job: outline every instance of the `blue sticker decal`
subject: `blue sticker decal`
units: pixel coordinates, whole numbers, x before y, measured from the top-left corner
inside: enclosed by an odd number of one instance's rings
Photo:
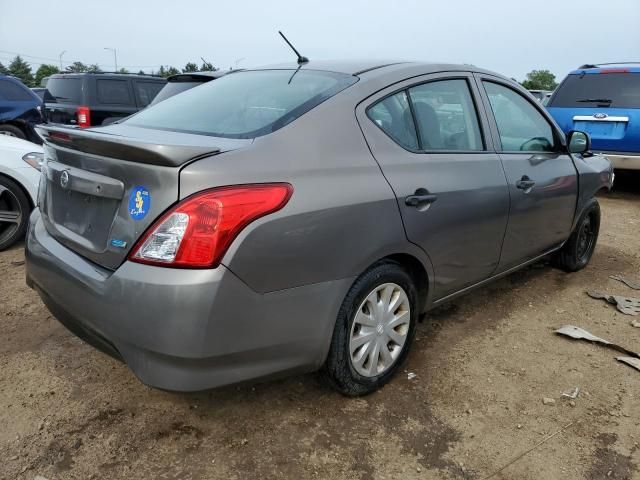
[[[127,242],[123,240],[117,239],[113,239],[111,240],[111,244],[113,247],[120,248],[125,248],[127,244]]]
[[[151,195],[145,186],[136,186],[131,193],[128,206],[130,217],[137,221],[141,220],[146,216],[150,209],[151,205]]]

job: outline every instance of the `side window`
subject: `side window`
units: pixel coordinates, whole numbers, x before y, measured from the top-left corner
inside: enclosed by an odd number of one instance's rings
[[[429,82],[410,88],[409,93],[415,116],[422,150],[471,151],[477,151],[484,150],[477,114],[467,82],[464,78]]]
[[[0,97],[8,101],[35,101],[26,87],[22,87],[10,81],[4,80],[0,80]]]
[[[367,109],[367,116],[390,137],[402,146],[406,148],[414,150],[418,149],[418,142],[415,128],[407,95],[405,91],[402,91],[383,99]]]
[[[503,151],[555,151],[555,142],[552,127],[537,109],[522,96],[509,88],[492,82],[484,81],[484,87],[487,93],[496,122]]]
[[[97,81],[97,92],[98,102],[105,104],[118,104],[123,105],[132,104],[130,96],[128,81],[124,80],[98,79]]]
[[[135,86],[137,94],[140,104],[139,106],[145,107],[151,102],[162,88],[164,84],[157,82],[146,82],[136,81]]]

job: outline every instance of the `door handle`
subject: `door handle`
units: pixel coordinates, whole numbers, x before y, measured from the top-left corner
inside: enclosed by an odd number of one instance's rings
[[[524,190],[526,194],[527,193],[534,187],[536,182],[530,179],[527,175],[523,175],[521,179],[517,181],[516,182],[516,187],[519,189]]]
[[[418,188],[413,195],[410,195],[405,198],[405,205],[412,207],[423,207],[432,203],[437,200],[437,195],[429,193],[428,189],[422,188]]]

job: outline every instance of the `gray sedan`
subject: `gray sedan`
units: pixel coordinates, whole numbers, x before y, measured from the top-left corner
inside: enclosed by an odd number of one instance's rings
[[[613,174],[608,160],[589,154],[589,136],[579,131],[565,136],[533,96],[505,77],[467,65],[353,61],[284,65],[232,73],[144,110],[120,124],[85,130],[43,126],[45,158],[38,206],[31,218],[26,247],[27,279],[59,321],[88,342],[124,360],[143,383],[167,390],[194,391],[247,380],[321,369],[334,388],[348,395],[368,394],[389,380],[408,354],[418,320],[428,310],[549,255],[565,271],[576,271],[588,264],[598,238],[600,211],[594,193],[612,186]]]

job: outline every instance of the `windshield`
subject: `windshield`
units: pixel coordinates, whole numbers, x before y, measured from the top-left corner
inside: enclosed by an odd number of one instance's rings
[[[81,79],[77,78],[50,78],[46,86],[47,91],[45,99],[46,102],[69,103],[78,104],[82,103],[81,98]]]
[[[330,72],[306,70],[260,70],[232,73],[154,105],[132,117],[124,123],[142,127],[231,138],[253,138],[276,131],[342,90],[356,82],[358,77]]]
[[[599,73],[597,74],[569,75],[558,89],[554,97],[548,105],[550,107],[594,107],[592,106],[619,108],[640,108],[640,73]]]

